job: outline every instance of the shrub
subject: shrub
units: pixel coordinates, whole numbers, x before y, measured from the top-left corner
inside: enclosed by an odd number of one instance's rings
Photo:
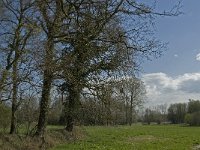
[[[4,130],[5,131],[9,126],[10,125],[10,121],[11,111],[9,107],[3,104],[0,104],[0,128]]]
[[[192,114],[186,114],[185,117],[184,121],[185,119],[185,123],[190,124],[191,126],[192,122]]]
[[[187,114],[185,117],[185,122],[192,126],[200,126],[200,116],[199,118],[200,114],[200,111],[196,112],[190,114]]]

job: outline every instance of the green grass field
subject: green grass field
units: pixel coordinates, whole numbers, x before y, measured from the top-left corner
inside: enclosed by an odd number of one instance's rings
[[[50,150],[187,150],[198,149],[200,142],[200,127],[187,127],[175,125],[135,125],[131,126],[105,127],[81,127],[85,134],[85,137],[81,139],[70,142],[56,147]]]

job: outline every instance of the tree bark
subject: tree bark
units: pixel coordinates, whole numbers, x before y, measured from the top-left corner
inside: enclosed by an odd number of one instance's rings
[[[36,135],[41,136],[43,136],[45,131],[47,119],[49,106],[50,97],[50,93],[52,80],[52,76],[48,71],[44,71],[44,77],[43,82],[42,95],[40,105],[40,113],[38,121]]]
[[[128,97],[126,95],[125,100],[125,114],[126,124],[128,124]]]
[[[49,105],[50,97],[51,86],[53,79],[53,71],[55,68],[54,63],[53,65],[53,60],[54,44],[52,36],[50,31],[50,34],[49,34],[46,46],[46,48],[45,53],[46,51],[45,58],[44,67],[43,80],[42,95],[40,103],[40,113],[37,126],[37,130],[35,134],[35,135],[39,136],[43,136],[45,131],[48,114]]]
[[[132,117],[133,113],[133,98],[134,96],[132,91],[131,93],[131,97],[130,110],[130,118],[129,123],[130,127],[132,124],[132,119],[133,115]]]
[[[80,98],[80,92],[81,90],[74,85],[71,85],[69,88],[69,92],[68,90],[69,94],[68,103],[68,108],[67,106],[68,110],[64,112],[66,113],[67,124],[65,129],[69,132],[71,132],[73,130],[74,122],[74,114],[76,110],[77,104],[79,102]]]
[[[17,103],[17,99],[18,83],[17,79],[18,75],[18,71],[17,69],[18,65],[18,61],[14,61],[16,62],[13,64],[12,76],[13,86],[12,93],[13,91],[12,96],[12,106],[11,119],[10,134],[12,134],[16,133],[16,119]]]

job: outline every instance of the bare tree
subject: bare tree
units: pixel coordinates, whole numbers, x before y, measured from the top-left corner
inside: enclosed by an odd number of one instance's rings
[[[10,133],[12,134],[16,132],[16,114],[17,106],[18,84],[18,68],[21,57],[26,51],[28,39],[30,38],[32,32],[32,28],[28,27],[27,17],[26,12],[31,6],[31,3],[28,3],[24,0],[21,0],[17,1],[2,1],[4,9],[4,16],[3,16],[0,21],[2,27],[3,25],[4,30],[1,30],[1,51],[4,57],[6,54],[6,66],[2,69],[0,83],[0,93],[2,93],[3,87],[5,83],[5,81],[8,76],[8,72],[11,68],[12,70],[12,111],[11,124]]]
[[[130,89],[130,108],[129,119],[130,117],[129,121],[129,125],[131,125],[133,121],[133,110],[136,111],[136,107],[138,107],[142,106],[143,102],[144,103],[146,91],[144,86],[143,82],[139,80],[136,78],[130,78],[129,80],[128,78],[129,89],[130,87],[129,91]]]
[[[142,106],[145,100],[145,96],[146,92],[145,87],[142,81],[139,79],[133,76],[134,77],[124,77],[120,79],[117,80],[119,80],[117,84],[116,83],[116,88],[118,92],[118,94],[121,94],[121,97],[124,102],[125,112],[126,112],[125,116],[126,120],[126,124],[127,124],[131,125],[133,121],[133,114],[136,110],[138,108]]]

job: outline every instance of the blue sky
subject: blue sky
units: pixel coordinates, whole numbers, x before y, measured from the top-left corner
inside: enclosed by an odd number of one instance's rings
[[[150,105],[160,104],[167,103],[186,102],[189,98],[196,99],[200,99],[200,54],[199,56],[199,60],[197,59],[200,52],[200,10],[199,8],[200,4],[200,0],[182,0],[182,7],[181,11],[185,13],[177,17],[158,17],[156,20],[156,35],[160,40],[164,42],[168,42],[168,50],[163,53],[163,56],[157,59],[153,59],[152,61],[145,61],[142,66],[143,68],[142,74],[143,76],[143,80],[147,88],[147,98]],[[158,0],[158,10],[168,10],[179,0]]]
[[[200,0],[183,0],[182,3],[182,9],[183,14],[177,17],[158,17],[156,20],[156,34],[159,39],[164,42],[168,42],[168,50],[164,52],[162,57],[158,58],[151,61],[146,61],[143,65],[143,72],[146,73],[159,72],[163,72],[173,76],[176,76],[184,73],[193,72],[200,72],[200,61],[196,61],[196,56],[200,51],[200,10],[199,8],[200,4]],[[162,0],[159,3],[160,9],[164,9],[169,10],[170,5],[176,4],[177,0]],[[166,8],[162,7],[166,5]],[[165,4],[170,3],[167,5]]]

